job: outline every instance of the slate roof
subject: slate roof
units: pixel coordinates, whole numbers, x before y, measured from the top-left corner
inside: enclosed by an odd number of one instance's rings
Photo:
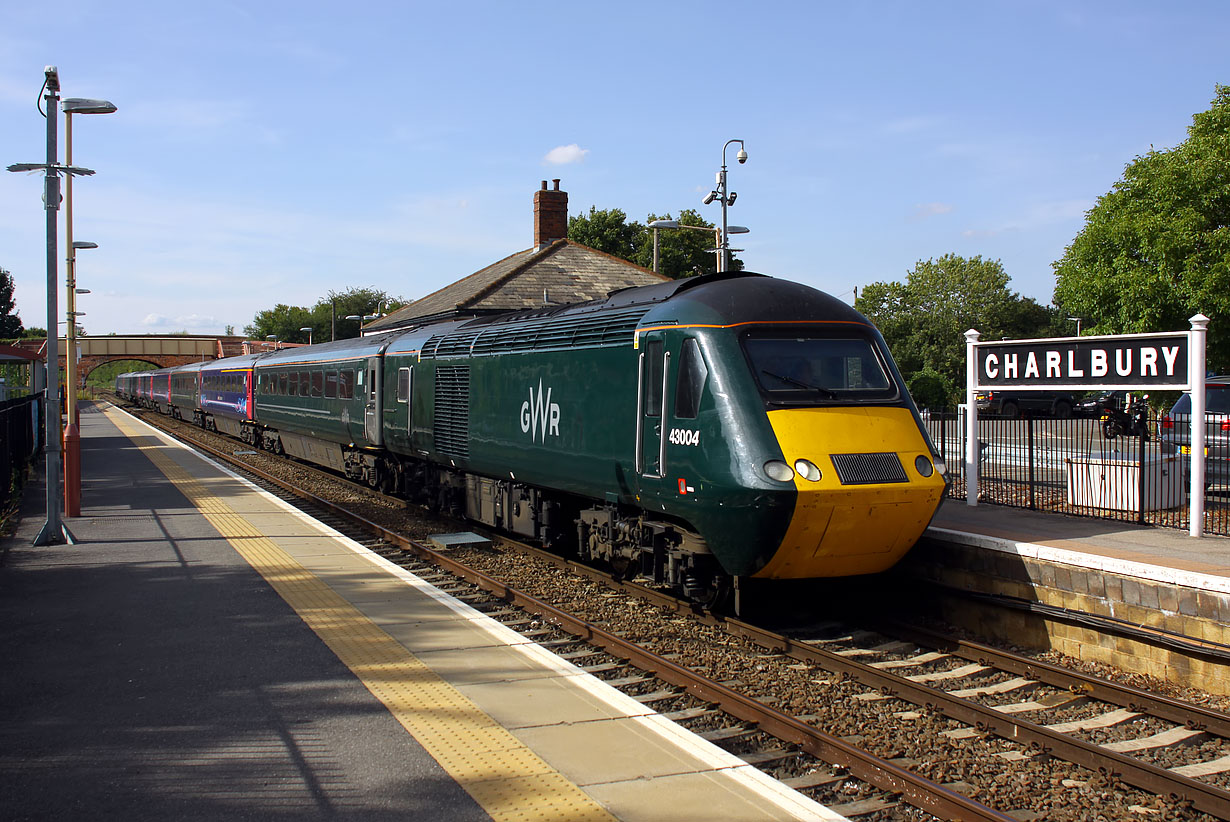
[[[379,320],[364,326],[363,335],[391,330],[429,319],[544,307],[544,292],[550,304],[578,303],[604,298],[612,291],[626,287],[656,284],[670,279],[640,266],[564,238],[540,250],[532,249],[518,252],[418,300]]]

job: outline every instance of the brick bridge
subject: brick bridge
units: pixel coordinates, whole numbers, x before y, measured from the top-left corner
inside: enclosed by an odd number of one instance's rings
[[[104,363],[125,360],[135,360],[149,363],[161,368],[211,360],[248,353],[254,344],[239,336],[135,335],[79,336],[76,341],[79,352],[77,379],[82,386],[90,372]],[[41,359],[45,354],[46,340],[23,340],[18,342],[19,347],[29,350]],[[59,339],[59,361],[62,370],[65,366],[66,338]]]

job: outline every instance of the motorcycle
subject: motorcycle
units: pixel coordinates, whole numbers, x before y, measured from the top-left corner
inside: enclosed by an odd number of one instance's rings
[[[1101,429],[1103,435],[1108,441],[1120,436],[1134,436],[1141,437],[1143,441],[1149,441],[1148,424],[1149,418],[1148,395],[1144,395],[1122,407],[1118,407],[1113,396],[1106,396],[1099,401]]]

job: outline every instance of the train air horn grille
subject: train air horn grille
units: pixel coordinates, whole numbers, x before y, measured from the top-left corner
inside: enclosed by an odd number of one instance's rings
[[[907,477],[897,454],[891,452],[861,454],[833,454],[831,458],[839,479],[843,485],[850,485],[907,482]]]

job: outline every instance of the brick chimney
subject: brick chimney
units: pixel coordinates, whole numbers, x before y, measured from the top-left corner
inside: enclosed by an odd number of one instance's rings
[[[534,245],[536,250],[541,250],[556,241],[567,237],[568,225],[568,194],[559,188],[560,179],[553,179],[553,190],[548,190],[547,181],[542,181],[541,190],[534,192]]]

